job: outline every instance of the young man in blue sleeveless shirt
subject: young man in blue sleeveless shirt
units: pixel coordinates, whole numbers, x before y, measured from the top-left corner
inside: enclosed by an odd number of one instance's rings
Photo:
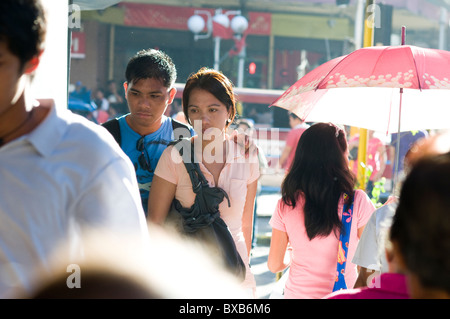
[[[171,58],[160,50],[149,49],[140,51],[130,59],[125,72],[126,80],[124,84],[125,96],[129,109],[129,113],[103,124],[116,138],[124,151],[130,158],[134,165],[144,210],[147,215],[147,202],[155,168],[162,153],[169,143],[180,136],[189,137],[195,133],[192,128],[175,121],[171,118],[164,115],[167,108],[173,101],[177,90],[173,86],[177,76],[175,66]],[[113,122],[116,127],[111,129]]]

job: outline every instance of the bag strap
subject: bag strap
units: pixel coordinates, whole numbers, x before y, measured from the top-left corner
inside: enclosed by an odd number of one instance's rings
[[[191,137],[192,135],[191,131],[188,125],[174,119],[172,119],[172,126],[174,134],[174,140],[178,140],[182,138]],[[187,135],[186,133],[187,131]]]
[[[200,190],[203,187],[210,187],[208,182],[205,176],[201,171],[199,164],[195,157],[194,148],[191,142],[191,138],[182,138],[177,140],[170,143],[169,145],[173,145],[179,152],[192,183],[193,190],[196,195],[203,194]],[[227,193],[222,190],[224,195],[228,202],[228,207],[232,207]],[[190,150],[190,156],[188,160],[186,160],[186,156],[184,156],[184,150]]]
[[[353,200],[349,203],[345,203],[346,199],[348,198],[348,194],[344,194],[344,201],[342,219],[342,226],[340,234],[337,259],[337,264],[335,280],[333,292],[342,289],[347,289],[345,281],[345,271],[348,251],[349,243],[353,213]]]
[[[192,135],[190,130],[188,126],[176,120],[172,119],[171,121],[172,123],[172,127],[174,134],[174,139],[177,140],[183,137],[191,137]],[[113,118],[115,119],[108,120],[107,122],[101,124],[101,126],[105,127],[113,136],[119,145],[121,146],[121,135],[119,122],[117,118]],[[179,133],[177,137],[175,133]],[[180,129],[184,129],[181,132]],[[184,133],[188,132],[188,135]]]
[[[101,124],[101,126],[105,127],[113,136],[120,147],[121,145],[121,138],[120,127],[119,122],[117,118],[113,118],[115,119],[108,120],[107,122]]]

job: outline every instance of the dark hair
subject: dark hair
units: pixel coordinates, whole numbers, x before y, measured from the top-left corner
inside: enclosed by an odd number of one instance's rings
[[[298,143],[292,165],[282,184],[281,192],[284,204],[294,207],[296,206],[299,195],[303,194],[305,202],[303,210],[306,231],[310,240],[317,236],[327,236],[333,231],[337,234],[342,224],[338,214],[338,203],[343,192],[348,195],[348,200],[353,200],[353,192],[355,184],[355,175],[350,171],[346,157],[347,143],[345,131],[330,123],[316,123],[304,131]]]
[[[291,112],[289,112],[289,115],[292,119],[297,120],[295,119],[301,120],[295,113]]]
[[[165,87],[170,88],[175,82],[177,75],[176,68],[171,58],[167,54],[162,51],[154,49],[146,49],[138,52],[129,60],[126,70],[125,75],[127,83],[131,83],[139,81],[141,79],[153,78],[160,79]]]
[[[235,104],[236,100],[233,90],[233,84],[227,77],[220,72],[209,68],[203,67],[197,72],[190,75],[186,83],[183,93],[183,111],[189,122],[188,109],[190,93],[193,89],[198,88],[208,91],[218,99],[222,103],[226,106],[230,116],[228,126],[232,123],[236,114],[236,108]]]
[[[21,63],[21,67],[35,56],[37,56],[43,48],[46,31],[46,19],[44,10],[39,0],[0,0],[0,41],[4,41],[7,45],[12,54],[18,57]]]
[[[82,277],[83,283],[82,287],[74,289],[67,286],[67,273],[59,273],[50,278],[46,281],[41,283],[36,290],[29,295],[29,299],[123,299],[159,299],[163,298],[162,294],[138,278],[135,278],[130,274],[113,269],[106,268],[101,269],[87,265],[83,269],[83,273]]]
[[[419,159],[403,183],[398,205],[391,228],[390,235],[391,241],[396,242],[408,270],[416,275],[423,287],[442,289],[450,294],[450,277],[449,273],[450,265],[450,153]]]

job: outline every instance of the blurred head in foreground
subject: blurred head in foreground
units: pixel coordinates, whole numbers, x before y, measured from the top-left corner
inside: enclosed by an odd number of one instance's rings
[[[245,298],[239,284],[234,277],[218,266],[216,262],[193,242],[182,240],[175,235],[156,226],[150,226],[150,241],[143,245],[132,237],[127,238],[101,233],[93,233],[89,244],[82,259],[72,260],[66,257],[67,247],[57,251],[53,264],[54,271],[50,274],[46,273],[38,273],[35,291],[25,295],[26,298],[39,299],[187,299],[204,299]]]
[[[428,156],[420,159],[412,166],[411,170],[403,184],[398,205],[391,229],[390,237],[398,263],[407,276],[411,298],[450,298],[450,275],[448,271],[450,266],[450,152],[442,155]]]

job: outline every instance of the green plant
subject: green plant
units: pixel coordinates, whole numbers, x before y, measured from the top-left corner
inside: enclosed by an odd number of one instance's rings
[[[384,184],[386,183],[386,179],[387,178],[383,177],[379,180],[380,181],[374,182],[374,186],[372,190],[372,196],[371,200],[377,208],[383,205],[382,201],[381,203],[380,200],[380,196],[382,192],[385,192]]]
[[[380,202],[380,197],[383,192],[385,192],[385,190],[384,186],[386,182],[386,178],[382,177],[379,181],[375,182],[371,193],[371,200],[377,208],[383,205],[383,204],[384,203]],[[364,173],[365,171],[364,178],[364,190],[366,190],[366,187],[371,175],[374,169],[370,166],[371,165],[367,166],[362,162],[358,163],[363,167],[365,168]],[[361,188],[359,182],[357,182],[356,188]]]

